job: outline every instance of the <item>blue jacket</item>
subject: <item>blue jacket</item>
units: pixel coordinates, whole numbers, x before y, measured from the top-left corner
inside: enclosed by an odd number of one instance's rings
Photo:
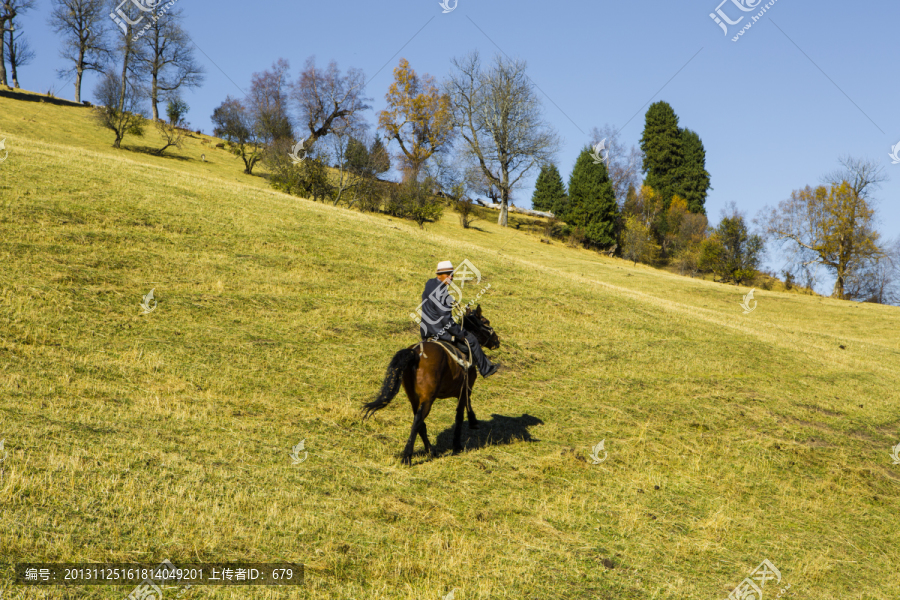
[[[422,295],[421,316],[421,338],[436,337],[449,340],[454,336],[458,339],[465,338],[465,331],[452,319],[451,312],[454,301],[453,297],[449,294],[448,286],[440,282],[436,277],[427,281]]]

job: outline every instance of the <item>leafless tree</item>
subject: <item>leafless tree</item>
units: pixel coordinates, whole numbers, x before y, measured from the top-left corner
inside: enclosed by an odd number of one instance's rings
[[[141,109],[142,96],[133,84],[126,81],[124,85],[119,81],[119,77],[112,71],[106,71],[95,92],[99,105],[94,110],[95,116],[100,125],[114,132],[116,137],[113,146],[118,149],[126,134],[142,136],[145,119]]]
[[[304,147],[308,151],[317,140],[326,136],[337,128],[354,128],[362,120],[362,112],[369,109],[369,98],[364,97],[365,78],[361,69],[349,68],[346,74],[342,75],[335,61],[330,62],[326,69],[320,69],[315,66],[315,57],[311,56],[306,61],[304,70],[300,74],[292,89],[291,96],[299,107],[301,135],[305,138]]]
[[[22,33],[16,34],[15,20],[9,20],[10,29],[7,32],[8,34],[3,43],[3,51],[4,59],[9,63],[11,70],[11,75],[14,88],[19,88],[18,73],[18,68],[25,65],[30,64],[35,57],[35,53]]]
[[[641,188],[641,171],[643,160],[643,156],[639,147],[632,145],[629,150],[620,140],[618,131],[613,127],[607,124],[600,128],[594,127],[590,133],[592,148],[602,141],[607,152],[607,169],[620,210],[624,205],[629,187],[633,185],[637,189]]]
[[[288,111],[289,83],[288,79],[289,63],[284,59],[278,59],[272,66],[272,68],[252,75],[250,91],[247,95],[245,103],[254,120],[256,131],[263,143],[269,145],[293,138],[293,125]]]
[[[155,151],[155,155],[162,155],[164,151],[170,147],[182,148],[184,137],[184,123],[180,122],[168,122],[162,118],[155,121],[155,126],[160,135],[165,143],[163,147]]]
[[[178,96],[178,91],[182,88],[195,88],[200,86],[204,79],[204,68],[196,62],[193,51],[193,44],[181,25],[183,14],[182,9],[174,8],[165,13],[162,8],[153,18],[148,18],[147,28],[138,33],[144,50],[139,57],[150,80],[148,93],[154,120],[159,121],[158,104]]]
[[[337,171],[337,179],[334,189],[334,206],[338,205],[343,198],[347,203],[348,207],[352,206],[359,198],[354,192],[364,183],[365,177],[350,167],[347,152],[353,139],[365,140],[365,130],[345,121],[341,121],[335,125],[327,137],[331,142],[332,157]]]
[[[228,140],[231,152],[242,159],[245,165],[244,173],[250,175],[255,165],[264,158],[262,150],[263,143],[259,136],[255,121],[250,112],[242,101],[228,96],[224,102],[214,110],[211,120],[214,125],[213,135]],[[281,144],[288,144],[284,140]],[[288,159],[284,157],[284,162]]]
[[[874,160],[856,158],[848,155],[839,158],[840,167],[822,178],[822,183],[838,186],[845,181],[849,184],[856,196],[870,203],[873,199],[871,194],[879,188],[881,183],[889,179],[884,172],[882,166]]]
[[[59,76],[64,77],[74,69],[76,75],[75,84],[75,102],[81,102],[81,90],[84,72],[89,71],[101,72],[110,58],[110,49],[106,40],[106,31],[110,20],[106,9],[105,0],[53,0],[53,8],[49,21],[55,32],[63,34],[63,47],[60,53],[61,57],[73,63],[71,67],[59,71]]]
[[[558,136],[542,118],[541,105],[525,72],[526,62],[506,60],[498,54],[490,67],[482,68],[478,52],[474,52],[461,59],[452,59],[455,70],[445,84],[453,105],[455,125],[466,145],[466,151],[476,160],[486,179],[498,189],[501,203],[498,225],[507,226],[508,208],[512,190],[531,169],[551,161],[559,146]]]
[[[0,46],[5,46],[7,35],[15,31],[15,23],[16,17],[25,13],[34,7],[36,0],[0,0]],[[0,85],[8,87],[7,73],[6,68],[5,52],[0,47]]]
[[[118,6],[115,0],[110,0],[109,6],[114,9],[111,15],[116,17],[117,28],[113,28],[113,37],[112,50],[114,57],[121,65],[120,74],[117,78],[120,86],[119,94],[118,113],[127,113],[126,103],[130,100],[136,103],[144,92],[139,83],[143,78],[145,71],[146,59],[143,54],[143,48],[139,41],[140,26],[145,26],[148,18],[143,7],[139,10],[134,2]]]
[[[866,260],[848,274],[845,283],[845,293],[848,298],[872,303],[900,305],[900,237],[883,246],[884,255]]]

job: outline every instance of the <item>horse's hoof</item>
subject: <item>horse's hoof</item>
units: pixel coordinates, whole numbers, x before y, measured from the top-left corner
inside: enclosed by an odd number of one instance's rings
[[[410,466],[411,464],[411,457],[408,456],[404,456],[401,461],[403,465]]]
[[[453,448],[452,453],[453,455],[457,455],[462,452],[463,449],[460,447],[458,448]]]
[[[479,423],[477,419],[471,419],[473,420],[469,420],[469,429],[476,430],[480,429]]]

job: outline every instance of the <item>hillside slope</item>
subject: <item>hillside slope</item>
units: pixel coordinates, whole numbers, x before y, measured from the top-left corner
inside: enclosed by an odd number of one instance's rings
[[[246,177],[231,154],[205,151],[195,139],[172,159],[112,149],[110,137],[89,123],[86,109],[0,99],[0,133],[10,154],[0,167],[0,435],[8,455],[0,465],[0,562],[298,561],[306,565],[306,585],[298,589],[211,587],[190,589],[182,598],[442,598],[455,588],[455,599],[492,598],[654,599],[724,598],[766,558],[780,569],[785,598],[900,599],[900,465],[891,464],[890,450],[900,442],[900,308],[756,290],[757,309],[745,315],[739,304],[747,289],[688,279],[580,250],[539,243],[537,237],[482,221],[464,231],[450,215],[423,230],[405,221],[318,204],[269,190],[260,177]],[[359,406],[372,398],[394,353],[418,339],[410,314],[438,260],[471,260],[492,286],[479,303],[502,339],[493,355],[505,368],[476,385],[472,402],[483,428],[462,434],[468,451],[451,457],[453,401],[438,401],[428,420],[430,438],[442,455],[431,461],[418,452],[409,468],[398,461],[413,416],[403,394],[366,424],[359,421]],[[71,598],[120,598],[131,590],[123,587],[82,587]],[[61,587],[48,596],[17,587],[9,597],[65,597]],[[292,465],[291,449],[303,439],[309,459]],[[603,439],[608,457],[594,465],[587,454]],[[159,305],[148,315],[138,305],[152,288]],[[0,589],[11,589],[6,570]]]

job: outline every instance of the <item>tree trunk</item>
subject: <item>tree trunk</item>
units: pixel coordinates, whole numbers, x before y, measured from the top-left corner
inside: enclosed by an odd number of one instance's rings
[[[15,45],[14,32],[9,30],[9,44],[8,46],[13,87],[17,89],[20,87],[18,82],[17,71],[17,61],[15,53]]]
[[[844,283],[842,275],[838,275],[833,290],[832,297],[839,299],[844,299]]]
[[[82,76],[83,70],[80,66],[76,68],[75,93],[75,102],[81,103],[81,90]]]
[[[84,68],[85,46],[85,42],[79,42],[79,52],[78,59],[76,63],[75,99],[76,102],[81,103],[81,87]]]
[[[124,112],[125,100],[126,100],[127,72],[131,49],[131,43],[130,39],[132,28],[129,24],[124,42],[125,44],[123,59],[123,65],[121,77],[122,78],[121,85],[119,103],[118,109],[120,114]]]
[[[0,86],[8,87],[7,79],[7,75],[5,63],[5,57],[2,52],[2,48],[3,44],[0,44]],[[0,35],[2,35],[2,40],[5,44],[5,36],[6,20],[0,20]]]
[[[158,73],[155,68],[152,74],[151,95],[151,101],[153,117],[153,121],[159,121],[158,104]]]
[[[501,199],[501,205],[500,214],[498,220],[498,224],[502,227],[508,227],[508,205],[510,193],[509,186],[509,174],[505,164],[501,166],[501,183],[500,187]]]

